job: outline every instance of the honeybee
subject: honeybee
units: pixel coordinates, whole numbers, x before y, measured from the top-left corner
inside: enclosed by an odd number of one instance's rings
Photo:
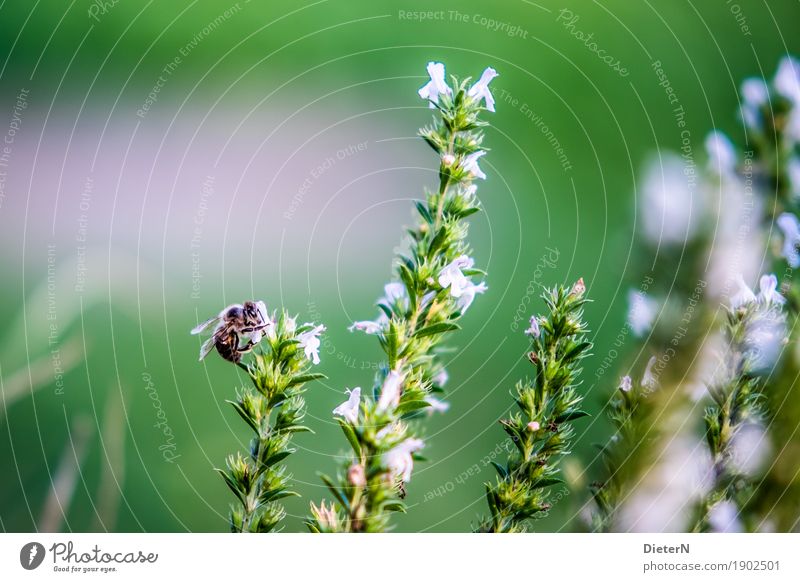
[[[214,347],[223,359],[235,363],[239,363],[243,354],[249,352],[262,339],[265,329],[273,324],[268,316],[266,306],[263,301],[247,301],[242,304],[233,304],[222,310],[220,314],[200,324],[190,331],[192,335],[199,334],[212,325],[216,324],[212,336],[201,345],[199,360],[202,360]]]

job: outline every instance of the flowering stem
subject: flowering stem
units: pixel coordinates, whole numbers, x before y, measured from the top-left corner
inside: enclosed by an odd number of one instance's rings
[[[438,192],[428,194],[425,201],[415,203],[420,219],[416,227],[410,231],[410,252],[397,257],[396,269],[397,281],[385,286],[386,296],[379,301],[381,316],[377,321],[355,322],[352,327],[376,335],[387,357],[386,366],[379,372],[373,393],[377,396],[361,402],[361,388],[353,388],[348,401],[333,411],[354,453],[336,480],[321,476],[336,500],[330,504],[312,505],[312,516],[307,523],[313,532],[374,532],[387,530],[391,511],[404,511],[405,484],[410,480],[414,459],[424,444],[416,435],[415,422],[423,409],[433,406],[442,409],[447,406],[433,397],[433,393],[440,393],[446,380],[438,347],[445,335],[460,328],[456,322],[468,309],[476,294],[486,292],[485,283],[474,284],[470,277],[484,273],[473,268],[473,260],[466,255],[467,217],[479,210],[473,179],[484,176],[476,161],[484,152],[481,148],[481,101],[493,102],[486,86],[493,75],[484,74],[481,80],[470,88],[453,78],[453,89],[444,81],[444,65],[431,63],[427,66],[433,80],[419,92],[439,114],[432,125],[421,130],[420,134],[440,157],[440,182]]]
[[[482,520],[478,527],[479,532],[505,533],[525,531],[527,520],[539,518],[550,508],[548,487],[561,481],[558,477],[558,458],[569,453],[573,430],[570,423],[586,415],[579,407],[584,397],[577,392],[580,363],[593,345],[586,338],[587,330],[582,318],[582,309],[585,302],[583,281],[579,280],[571,289],[557,287],[542,294],[549,312],[546,316],[531,318],[531,328],[526,332],[531,336],[533,345],[528,357],[535,367],[534,378],[517,383],[515,402],[521,410],[500,422],[518,450],[508,460],[505,466],[493,463],[498,473],[497,481],[486,485],[490,516]]]

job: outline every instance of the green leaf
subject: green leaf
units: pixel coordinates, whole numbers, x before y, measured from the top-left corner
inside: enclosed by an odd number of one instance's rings
[[[383,509],[389,512],[395,512],[406,513],[406,507],[404,503],[398,502],[391,502],[384,504]]]
[[[461,328],[458,324],[447,322],[441,322],[426,327],[419,330],[414,334],[414,337],[420,338],[425,336],[434,335],[461,329]]]
[[[282,451],[274,454],[269,457],[265,460],[263,464],[268,467],[276,464],[292,454],[293,450],[285,450],[287,451]]]
[[[425,204],[419,201],[415,201],[415,205],[419,213],[425,221],[429,224],[433,224],[434,221],[430,213]]]
[[[226,402],[230,403],[241,417],[253,430],[257,434],[259,433],[259,429],[258,425],[255,420],[248,415],[248,414],[239,403],[234,401],[226,400]]]
[[[396,413],[401,416],[430,406],[430,403],[424,400],[411,400],[400,403],[396,409]]]
[[[581,410],[572,410],[564,412],[555,419],[555,423],[560,423],[575,420],[587,416],[591,416],[588,412]]]
[[[340,504],[346,511],[350,512],[350,506],[349,502],[343,493],[337,488],[333,482],[328,476],[323,474],[319,474],[320,478],[329,489]]]
[[[575,358],[579,356],[583,352],[592,346],[591,342],[581,342],[572,347],[564,356],[564,360],[570,360]]]
[[[238,486],[235,482],[224,470],[220,469],[215,469],[222,477],[227,485],[240,501],[244,506],[245,504],[244,497],[243,493],[239,491]]]
[[[339,424],[341,427],[348,441],[355,452],[356,456],[360,458],[361,452],[361,447],[356,433],[354,429],[350,424],[343,420],[338,420]]]
[[[453,214],[457,219],[463,219],[471,215],[480,211],[480,207],[470,207]]]
[[[565,482],[559,478],[553,477],[551,478],[543,478],[533,481],[531,484],[532,487],[541,488],[547,487],[553,485]]]
[[[505,480],[508,476],[508,472],[507,469],[498,463],[494,461],[490,461],[493,466],[497,471],[500,477]]]
[[[311,381],[316,380],[323,379],[327,379],[327,375],[320,373],[309,373],[297,376],[296,376],[288,383],[288,387],[295,386],[300,384],[304,384]]]

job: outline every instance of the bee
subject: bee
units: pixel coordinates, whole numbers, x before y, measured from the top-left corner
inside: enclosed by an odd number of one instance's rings
[[[200,324],[191,330],[191,334],[197,335],[216,323],[212,336],[201,345],[199,360],[202,360],[214,347],[222,358],[233,363],[239,363],[243,354],[251,351],[254,346],[259,343],[264,334],[264,330],[272,324],[268,316],[266,306],[263,301],[247,301],[242,304],[234,304],[225,308],[216,316]]]

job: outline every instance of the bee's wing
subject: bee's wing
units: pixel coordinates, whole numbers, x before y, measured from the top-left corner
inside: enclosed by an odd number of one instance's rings
[[[218,316],[216,316],[198,325],[189,332],[193,335],[199,334],[200,333],[213,324],[214,324],[221,318]]]
[[[199,360],[203,360],[212,350],[215,344],[215,340],[213,336],[207,340],[201,345],[200,351]]]

